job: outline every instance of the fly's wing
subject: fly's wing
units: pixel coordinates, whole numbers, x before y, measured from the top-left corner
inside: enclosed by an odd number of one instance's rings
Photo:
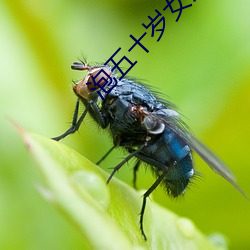
[[[236,188],[241,194],[247,198],[248,198],[241,188],[237,185],[235,176],[233,174],[225,164],[209,149],[201,142],[196,138],[190,134],[186,134],[183,138],[183,135],[182,137],[193,150],[210,166],[213,170],[224,178]]]
[[[201,142],[191,134],[182,122],[178,116],[174,115],[169,115],[169,111],[166,112],[167,115],[162,115],[162,110],[159,114],[155,113],[152,115],[161,122],[167,127],[168,127],[172,130],[183,140],[211,167],[214,171],[220,175],[230,183],[244,196],[248,199],[247,195],[243,192],[241,188],[236,184],[236,179],[234,175],[222,161],[209,149]]]

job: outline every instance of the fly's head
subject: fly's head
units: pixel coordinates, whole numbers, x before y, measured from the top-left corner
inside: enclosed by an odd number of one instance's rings
[[[87,73],[85,77],[74,85],[73,89],[76,95],[83,99],[88,100],[89,94],[96,90],[106,83],[111,75],[112,73],[111,68],[112,67],[103,65],[101,66],[89,66],[88,64],[81,62],[74,62],[71,67],[74,70],[87,70]]]

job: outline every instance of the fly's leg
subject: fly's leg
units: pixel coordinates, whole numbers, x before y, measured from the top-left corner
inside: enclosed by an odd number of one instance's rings
[[[57,137],[51,138],[54,140],[58,141],[64,138],[70,134],[75,133],[79,128],[87,113],[88,112],[90,112],[93,116],[96,121],[100,124],[102,128],[105,128],[107,125],[106,117],[105,116],[101,111],[98,106],[94,101],[90,101],[86,106],[86,108],[78,120],[79,106],[80,102],[79,98],[76,103],[71,127],[64,133],[61,135]]]
[[[111,153],[116,146],[114,145],[101,159],[95,164],[98,165]]]
[[[147,238],[143,228],[143,219],[146,205],[146,201],[147,197],[151,194],[162,181],[166,174],[166,172],[165,172],[161,175],[160,175],[150,188],[144,193],[143,197],[143,201],[141,210],[140,215],[140,229],[142,234],[144,238],[144,240],[147,240]]]
[[[78,121],[77,122],[78,117],[79,107],[79,102],[80,104],[79,98],[76,103],[71,127],[64,133],[62,135],[52,138],[54,140],[58,141],[75,132],[78,130],[82,122],[88,111],[88,105],[82,114]]]
[[[137,172],[141,163],[141,161],[139,160],[137,160],[135,165],[133,169],[133,186],[136,190],[137,189],[136,186]]]
[[[120,163],[114,168],[107,181],[107,185],[108,184],[116,172],[127,162],[133,157],[141,150],[146,146],[147,146],[147,143],[144,143],[144,144],[140,146],[137,150],[135,150],[131,153]]]
[[[89,108],[89,112],[96,121],[103,129],[107,127],[108,124],[107,121],[106,117],[102,112],[97,104],[97,103],[92,100],[90,101],[88,102],[90,103],[88,103],[90,107]]]

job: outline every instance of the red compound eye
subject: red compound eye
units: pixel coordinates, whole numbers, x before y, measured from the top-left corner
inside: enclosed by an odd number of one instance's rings
[[[76,94],[77,95],[87,100],[89,94],[97,89],[108,81],[109,77],[111,74],[111,70],[107,67],[103,66],[95,67],[96,66],[91,67],[84,63],[80,62],[74,62],[71,67],[72,69],[77,70],[88,70],[88,71],[87,75],[74,86],[73,89]]]
[[[97,89],[108,81],[110,74],[111,76],[111,72],[108,68],[104,67],[97,67],[99,68],[94,68],[90,69],[86,77],[86,83],[90,91],[95,91],[93,90]]]

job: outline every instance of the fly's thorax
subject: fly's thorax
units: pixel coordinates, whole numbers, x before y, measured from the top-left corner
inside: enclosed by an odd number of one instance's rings
[[[81,98],[88,100],[90,94],[99,88],[107,82],[112,73],[111,68],[110,66],[104,66],[106,65],[100,66],[90,66],[84,63],[80,62],[74,62],[71,68],[75,70],[86,70],[88,71],[85,77],[81,80],[76,83],[75,84],[73,88],[75,94]]]
[[[147,109],[147,108],[140,105],[136,106],[132,106],[131,111],[131,113],[134,113],[136,118],[140,123],[141,127],[145,130],[150,134],[160,134],[164,131],[165,127],[164,123],[150,112]]]
[[[163,123],[152,116],[146,116],[142,122],[142,126],[151,134],[160,134],[164,131],[165,127],[164,123]]]

